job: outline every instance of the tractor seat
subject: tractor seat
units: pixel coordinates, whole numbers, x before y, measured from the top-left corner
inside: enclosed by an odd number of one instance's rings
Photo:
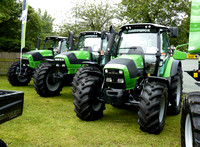
[[[131,47],[128,51],[128,54],[135,54],[140,55],[144,55],[144,51],[142,47],[140,46],[135,46]]]

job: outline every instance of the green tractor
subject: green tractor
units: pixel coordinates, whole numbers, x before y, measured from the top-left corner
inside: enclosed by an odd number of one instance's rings
[[[68,38],[66,37],[60,37],[48,36],[44,41],[44,46],[42,50],[37,50],[40,49],[40,40],[41,39],[37,38],[37,49],[26,53],[22,55],[22,59],[19,61],[15,62],[9,67],[7,75],[8,80],[11,85],[16,86],[27,86],[30,81],[33,75],[35,68],[47,59],[53,59],[53,57],[57,54],[66,50],[68,50],[69,46]]]
[[[106,48],[108,40],[108,35],[109,34],[104,31],[100,32],[94,31],[90,31],[86,32],[83,32],[79,34],[77,49],[72,48],[68,51],[62,53],[55,56],[54,59],[48,59],[48,62],[43,63],[38,66],[35,73],[33,77],[34,84],[36,92],[41,96],[46,97],[59,95],[64,85],[69,84],[70,84],[73,78],[73,77],[84,61],[91,61],[100,63],[105,62],[104,59],[105,61],[103,54]],[[69,37],[72,38],[74,37]]]
[[[160,25],[148,23],[142,23],[140,24],[133,24],[122,26],[120,31],[118,34],[118,40],[115,52],[112,49],[116,33],[116,32],[112,30],[105,55],[105,65],[103,69],[96,64],[91,63],[87,63],[87,66],[83,66],[76,74],[73,83],[72,88],[74,97],[75,113],[80,119],[88,121],[102,118],[105,107],[105,103],[110,104],[115,107],[120,108],[138,108],[138,121],[140,129],[145,132],[157,134],[161,132],[164,126],[167,111],[168,112],[175,115],[180,113],[181,106],[182,86],[182,66],[180,60],[186,59],[186,54],[177,50],[173,51],[170,47],[168,36],[168,33],[172,37],[178,37],[178,27],[168,27]]]

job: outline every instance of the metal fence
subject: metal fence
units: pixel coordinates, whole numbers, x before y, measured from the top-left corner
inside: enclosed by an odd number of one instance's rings
[[[10,52],[0,52],[0,75],[6,75],[8,71],[9,66],[14,62],[18,60],[19,60],[20,56],[20,53]]]

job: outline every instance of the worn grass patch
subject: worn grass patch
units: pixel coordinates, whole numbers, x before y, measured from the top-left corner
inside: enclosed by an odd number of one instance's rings
[[[139,128],[137,121],[138,121],[137,110],[128,110],[118,109],[106,104],[106,109],[104,112],[104,116],[100,120],[89,122],[83,121],[77,118],[74,111],[73,98],[70,85],[64,88],[60,96],[44,98],[39,96],[35,91],[32,80],[28,86],[24,87],[14,87],[9,84],[5,76],[0,76],[0,89],[22,91],[25,93],[23,115],[17,118],[0,125],[0,138],[6,142],[9,147],[24,146],[95,146],[126,146],[159,147],[168,146],[175,147],[180,147],[180,115],[176,116],[167,116],[164,130],[159,135],[155,135],[142,132]]]

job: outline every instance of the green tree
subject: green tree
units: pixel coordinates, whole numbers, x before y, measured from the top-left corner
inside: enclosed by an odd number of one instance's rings
[[[0,9],[1,7],[0,12],[0,23],[4,22],[2,21],[8,21],[11,17],[12,12],[13,14],[14,9],[10,9],[13,8],[14,4],[15,6],[16,4],[15,0],[1,0],[0,3]]]
[[[0,3],[0,8],[1,6],[0,13],[0,51],[15,51],[19,52],[20,51],[21,39],[21,27],[22,3],[17,0],[1,0]],[[54,20],[45,10],[45,14],[41,14],[41,10],[40,12],[36,12],[31,6],[29,6],[28,11],[27,23],[26,34],[26,46],[24,50],[25,51],[33,49],[35,49],[37,38],[37,36],[43,37],[48,34],[51,34],[53,29],[53,20]]]
[[[119,5],[120,9],[120,11],[118,17],[121,21],[123,21],[127,23],[155,23],[170,26],[179,26],[180,30],[180,36],[178,40],[179,41],[173,39],[171,40],[173,45],[178,45],[178,43],[182,44],[188,42],[189,30],[189,24],[190,8],[191,2],[188,0],[168,0],[170,1],[160,0],[122,0],[121,4]]]
[[[50,16],[46,10],[45,10],[43,14],[42,13],[41,9],[38,9],[38,13],[41,21],[41,33],[39,34],[43,34],[41,35],[46,36],[52,34],[53,30],[53,21],[56,19],[51,16],[51,14]]]
[[[61,34],[62,35],[66,35],[68,34],[68,30],[72,30],[76,36],[77,35],[83,31],[97,31],[108,30],[111,24],[112,26],[113,22],[116,12],[116,7],[110,5],[108,1],[107,2],[99,1],[98,2],[94,0],[93,2],[89,3],[85,1],[83,2],[76,3],[76,5],[77,6],[73,7],[71,16],[72,16],[71,20],[66,23],[62,26],[60,26]]]

